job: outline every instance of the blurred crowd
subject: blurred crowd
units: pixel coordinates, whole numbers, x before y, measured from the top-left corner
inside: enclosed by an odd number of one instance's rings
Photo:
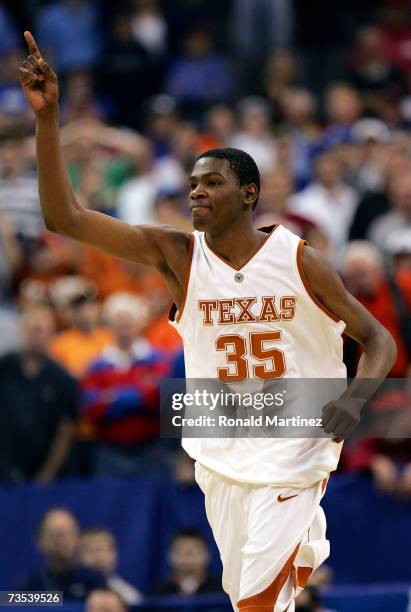
[[[18,67],[25,55],[22,31],[30,27],[49,62],[58,71],[61,94],[61,138],[68,171],[81,204],[131,223],[168,224],[189,232],[192,228],[187,206],[187,174],[198,154],[212,147],[229,146],[245,150],[255,158],[262,176],[262,190],[255,220],[257,228],[280,222],[299,234],[334,264],[347,288],[396,338],[399,354],[389,376],[404,380],[374,404],[374,414],[384,421],[386,413],[397,415],[390,435],[361,436],[344,451],[340,469],[370,473],[378,489],[405,503],[411,499],[411,435],[409,422],[411,346],[411,10],[409,0],[340,0],[309,3],[299,0],[117,0],[22,0],[0,2],[0,369],[0,483],[11,486],[30,481],[45,483],[58,477],[108,475],[173,474],[183,487],[193,484],[193,465],[174,442],[159,439],[159,382],[166,377],[184,377],[181,341],[168,322],[169,295],[161,277],[151,270],[119,260],[46,231],[41,217],[35,170],[34,120],[18,84]],[[37,542],[44,561],[23,587],[32,590],[62,590],[68,599],[87,599],[87,611],[122,612],[141,601],[143,595],[117,574],[118,554],[115,536],[102,525],[81,531],[74,516],[65,507],[49,509],[38,527]],[[169,546],[170,577],[153,591],[161,595],[220,592],[220,581],[210,574],[208,545],[197,531],[178,532]],[[317,589],[330,581],[316,581],[301,595],[297,610],[322,611]],[[345,337],[345,360],[352,376],[361,354],[355,342]]]
[[[151,270],[119,260],[45,230],[40,212],[35,169],[34,120],[18,84],[18,67],[25,54],[21,30],[31,28],[44,55],[59,74],[61,93],[61,140],[69,173],[80,204],[131,223],[168,224],[189,232],[192,228],[187,208],[187,173],[198,155],[209,148],[228,146],[244,149],[255,158],[262,176],[262,191],[255,218],[256,227],[281,223],[298,233],[333,263],[348,289],[396,338],[399,354],[389,376],[406,379],[410,375],[411,349],[411,8],[408,0],[316,2],[316,10],[301,0],[177,0],[173,3],[156,0],[103,1],[95,0],[23,0],[19,3],[0,2],[0,287],[0,481],[11,485],[33,480],[43,483],[64,475],[134,475],[156,471],[173,472],[182,483],[192,482],[192,465],[173,443],[159,439],[159,384],[162,378],[184,376],[181,341],[168,322],[169,296],[161,276]],[[380,488],[408,500],[411,495],[411,444],[398,436],[390,440],[364,439],[344,457],[343,469],[370,470]],[[354,373],[361,352],[352,340],[345,338],[345,354],[350,376]],[[409,407],[409,391],[405,386],[400,395],[386,399],[385,406]]]

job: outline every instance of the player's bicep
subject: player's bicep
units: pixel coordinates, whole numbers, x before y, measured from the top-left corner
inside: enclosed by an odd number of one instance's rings
[[[69,231],[64,233],[72,238],[92,246],[114,256],[159,269],[166,266],[164,251],[160,247],[162,228],[150,226],[132,226],[120,220],[97,211],[84,210],[75,217]],[[164,240],[167,240],[166,232],[164,228]]]
[[[311,247],[305,246],[303,250],[302,260],[304,272],[315,295],[334,315],[346,323],[345,333],[361,344],[365,343],[372,329],[380,326],[377,320],[346,290],[342,281],[337,273],[323,256]]]

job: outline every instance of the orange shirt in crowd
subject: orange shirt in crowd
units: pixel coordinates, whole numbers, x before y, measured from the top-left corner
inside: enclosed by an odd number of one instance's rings
[[[82,376],[90,363],[92,361],[97,358],[103,349],[107,346],[114,343],[115,340],[113,332],[109,329],[104,327],[99,327],[88,333],[84,332],[77,328],[73,328],[62,332],[56,335],[52,340],[49,347],[49,354],[64,367],[76,377]]]
[[[386,281],[382,281],[375,295],[371,297],[356,297],[364,306],[391,334],[394,338],[397,344],[397,358],[389,375],[392,377],[402,377],[406,375],[410,361],[408,355],[405,343],[402,336],[401,322],[397,314],[395,305],[389,285]],[[408,271],[402,271],[396,275],[396,281],[401,291],[405,303],[411,312],[411,273]]]
[[[181,350],[183,346],[181,338],[175,329],[168,323],[168,312],[167,312],[151,324],[147,330],[146,335],[153,348],[169,353],[177,352]]]

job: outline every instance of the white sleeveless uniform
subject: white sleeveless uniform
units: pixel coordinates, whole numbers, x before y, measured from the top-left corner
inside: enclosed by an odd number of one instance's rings
[[[209,247],[204,233],[194,231],[190,250],[185,299],[180,313],[171,323],[183,338],[187,379],[224,379],[228,382],[240,382],[246,378],[323,378],[346,379],[346,370],[342,357],[344,323],[322,306],[312,292],[302,270],[301,257],[304,241],[280,225],[274,227],[263,244],[241,268],[237,269],[224,260]],[[325,438],[184,438],[183,447],[196,462],[196,478],[206,495],[206,509],[223,561],[223,586],[240,610],[265,603],[264,594],[273,592],[273,586],[288,562],[297,573],[296,564],[301,557],[306,567],[316,568],[328,555],[328,543],[325,539],[325,523],[319,503],[324,488],[321,484],[337,466],[342,445]],[[268,607],[261,610],[292,610],[296,583],[287,578],[271,599]],[[273,527],[280,516],[285,530],[284,511],[292,517],[285,541]],[[316,543],[308,549],[304,540],[309,528],[314,532],[314,523],[321,526]],[[269,495],[268,503],[255,502],[256,496]],[[251,532],[254,545],[249,542]],[[272,547],[266,547],[271,538]],[[259,604],[253,600],[260,596]],[[262,507],[265,519],[261,520]]]

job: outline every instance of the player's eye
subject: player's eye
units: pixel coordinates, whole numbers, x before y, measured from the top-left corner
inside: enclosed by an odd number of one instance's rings
[[[208,186],[214,187],[215,186],[218,184],[216,180],[212,180],[212,179],[208,181]]]

